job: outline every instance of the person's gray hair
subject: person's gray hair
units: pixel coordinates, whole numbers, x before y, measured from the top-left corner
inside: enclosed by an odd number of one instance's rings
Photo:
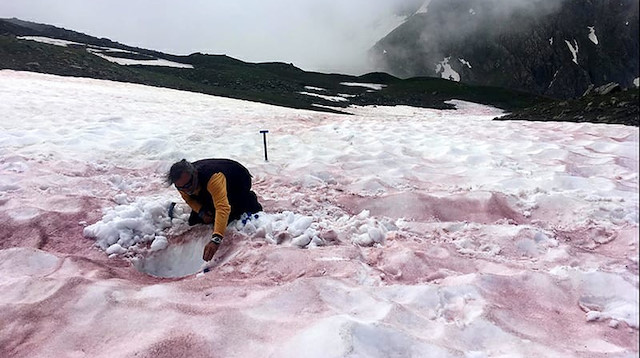
[[[168,172],[166,177],[166,181],[168,185],[172,185],[181,177],[182,173],[186,172],[192,175],[196,174],[196,169],[194,165],[190,162],[183,158],[182,160],[173,164]]]

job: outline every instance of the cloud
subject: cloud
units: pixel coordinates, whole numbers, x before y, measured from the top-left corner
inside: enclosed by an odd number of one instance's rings
[[[224,54],[250,62],[278,61],[292,63],[306,70],[360,74],[368,70],[366,51],[377,41],[402,22],[405,16],[420,7],[424,0],[335,0],[313,1],[285,0],[208,0],[200,0],[179,2],[167,0],[89,0],[20,0],[0,3],[0,17],[14,17],[37,22],[47,23],[99,37],[106,37],[126,44],[178,54],[186,54],[197,52]]]

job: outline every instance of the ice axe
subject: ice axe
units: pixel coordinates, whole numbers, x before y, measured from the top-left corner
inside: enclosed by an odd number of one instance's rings
[[[267,145],[266,134],[270,131],[266,130],[260,130],[260,133],[262,133],[263,137],[264,151],[265,161],[268,161],[267,150]]]

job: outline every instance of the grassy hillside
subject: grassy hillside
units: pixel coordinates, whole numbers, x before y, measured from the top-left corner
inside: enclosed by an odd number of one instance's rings
[[[128,46],[106,39],[101,39],[47,25],[35,24],[14,19],[0,19],[0,68],[31,71],[70,76],[77,76],[145,84],[249,100],[290,107],[324,111],[336,111],[351,104],[364,105],[406,105],[435,108],[451,108],[443,102],[453,98],[484,103],[510,110],[526,107],[544,100],[538,96],[495,88],[470,86],[434,78],[418,78],[403,80],[381,73],[373,73],[358,77],[348,75],[307,72],[286,63],[248,63],[222,55],[192,54],[188,56],[177,56]],[[128,51],[132,53],[100,50],[112,57],[135,59],[162,59],[192,65],[193,69],[137,65],[118,65],[88,52],[87,48],[99,49],[105,47]],[[76,42],[83,44],[64,47],[20,39],[19,36],[40,36]],[[387,85],[382,89],[376,92],[367,88],[341,85],[342,82],[363,82]],[[349,101],[337,101],[299,93],[308,92],[331,97],[342,95]],[[310,89],[305,86],[321,88],[325,90]],[[318,107],[313,104],[335,108]]]
[[[127,46],[107,39],[102,39],[48,25],[30,23],[15,19],[0,19],[0,69],[8,69],[136,83],[242,99],[294,108],[333,112],[350,105],[407,105],[419,107],[446,109],[454,107],[444,102],[453,99],[458,99],[495,106],[514,113],[510,118],[530,120],[550,119],[557,120],[573,120],[638,125],[637,90],[635,107],[631,104],[620,110],[620,101],[599,101],[598,110],[584,115],[588,106],[580,101],[562,102],[527,93],[495,87],[468,85],[437,78],[423,77],[400,79],[385,73],[371,73],[361,76],[307,72],[287,63],[247,63],[227,56],[196,53],[186,56],[179,56]],[[116,59],[145,60],[165,60],[193,66],[193,68],[183,68],[143,65],[121,65],[97,56],[96,52]],[[77,42],[65,47],[18,38],[22,36],[39,36]],[[385,85],[379,91],[364,87],[343,85],[344,81]],[[561,103],[571,103],[571,117]],[[616,115],[605,115],[610,111],[615,111]]]

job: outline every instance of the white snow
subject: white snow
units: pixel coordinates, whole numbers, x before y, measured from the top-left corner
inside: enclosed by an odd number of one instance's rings
[[[549,40],[550,45],[553,45],[553,37],[550,37]]]
[[[92,49],[88,49],[89,52],[95,55],[111,62],[116,63],[120,65],[138,65],[155,66],[159,66],[181,68],[193,68],[193,66],[189,64],[185,64],[167,60],[161,59],[157,59],[143,60],[114,57],[106,55],[98,51]]]
[[[340,84],[345,86],[354,87],[361,87],[368,88],[374,90],[380,90],[385,87],[387,86],[383,84],[364,83],[352,82],[341,82]]]
[[[573,42],[573,46],[568,40],[564,40],[567,45],[572,55],[572,61],[576,64],[578,64],[578,59],[577,59],[579,48],[576,40],[574,38]]]
[[[554,83],[556,79],[558,74],[559,74],[559,70],[555,70],[557,71],[555,72],[553,77],[548,86],[548,88],[551,88]]]
[[[458,82],[460,81],[460,75],[456,71],[452,69],[451,65],[449,63],[451,57],[446,57],[441,62],[437,64],[435,69],[436,75],[440,74],[441,78]]]
[[[171,222],[168,216],[168,209],[169,203],[161,203],[157,199],[140,197],[133,204],[122,204],[115,207],[105,209],[103,217],[100,221],[84,228],[83,234],[88,237],[96,238],[96,244],[100,247],[104,249],[116,243],[125,250],[132,246],[142,242],[151,242],[158,236],[162,236],[163,230],[171,226]]]
[[[92,45],[59,39],[45,37],[39,36],[18,36],[17,39],[31,40],[34,41],[54,45],[64,47],[68,47],[68,45],[76,45],[85,46],[95,51],[106,50],[106,51],[128,53],[137,54],[131,51],[115,48],[105,47]]]
[[[633,83],[636,87],[640,87],[640,77],[636,77],[633,81]]]
[[[585,317],[586,321],[613,320],[617,322],[626,322],[628,325],[637,329],[639,324],[638,311],[639,300],[633,284],[628,282],[616,275],[604,272],[592,271],[594,272],[585,272],[566,267],[560,267],[551,271],[572,286],[575,285],[579,290],[581,294],[579,304],[585,312]]]
[[[45,37],[39,36],[17,36],[16,38],[18,39],[29,40],[42,43],[54,45],[64,47],[68,47],[68,45],[83,45],[83,44],[71,41],[64,40]]]
[[[335,102],[339,102],[348,101],[347,99],[341,96],[331,96],[319,94],[318,93],[308,92],[302,91],[304,92],[297,92],[304,95],[316,97],[324,99],[330,101]]]
[[[425,1],[424,1],[420,8],[416,11],[416,14],[426,14],[428,11],[428,7],[431,0],[427,0]]]
[[[598,39],[596,35],[595,26],[588,26],[589,34],[589,38],[594,44],[598,45]],[[577,49],[577,46],[576,47]]]
[[[153,241],[150,247],[150,251],[156,251],[165,249],[169,244],[167,238],[163,236],[156,236]]]
[[[182,68],[193,68],[193,65],[179,63],[162,59],[139,60],[115,57],[106,55],[101,52],[105,51],[118,52],[137,54],[133,52],[119,49],[96,46],[59,39],[36,36],[22,36],[17,38],[19,39],[30,40],[43,43],[65,47],[69,45],[78,45],[87,46],[87,51],[108,61],[122,65],[137,65],[160,66]]]
[[[462,58],[459,58],[459,60],[462,64],[466,66],[470,69],[472,68],[471,63],[466,60]]]
[[[3,70],[0,74],[0,243],[0,334],[4,356],[102,357],[164,356],[309,357],[629,357],[638,355],[638,158],[640,134],[637,127],[581,123],[491,121],[504,112],[490,107],[454,100],[455,111],[398,106],[352,106],[342,109],[352,115],[305,111],[140,85]],[[188,209],[174,188],[164,185],[164,176],[172,161],[224,156],[244,163],[253,175],[253,187],[266,211],[230,223],[214,260],[204,263],[201,251],[211,235],[211,226],[187,226]],[[269,129],[269,163],[263,160],[261,129]],[[170,202],[177,202],[171,219],[167,211]]]
[[[474,9],[470,8],[468,12],[469,12],[470,15],[476,15],[476,13]]]
[[[112,62],[122,65],[136,65],[155,66],[159,66],[181,68],[193,68],[193,66],[189,64],[185,64],[166,60],[162,59],[144,60],[140,60],[121,58],[108,56],[103,54],[96,53],[96,55],[105,59]]]
[[[304,88],[308,90],[323,91],[327,91],[326,89],[318,87],[310,86],[304,86]]]

